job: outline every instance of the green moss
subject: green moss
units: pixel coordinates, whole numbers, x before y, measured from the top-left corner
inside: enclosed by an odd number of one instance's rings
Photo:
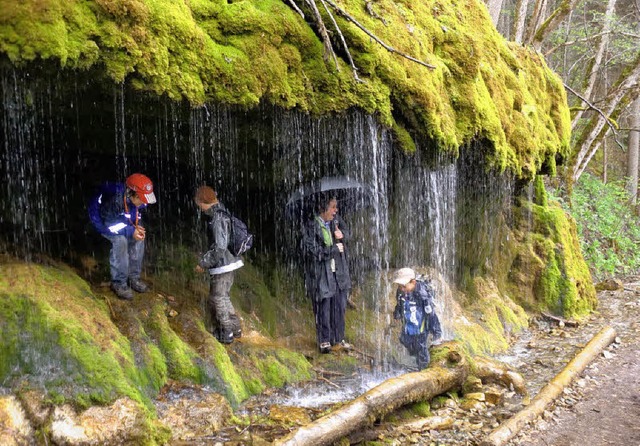
[[[203,369],[197,365],[196,361],[198,356],[194,349],[182,340],[169,325],[165,312],[164,306],[157,304],[152,307],[149,318],[146,323],[149,331],[153,338],[157,339],[159,351],[167,359],[168,373],[169,377],[176,380],[188,380],[197,383],[201,383],[205,381],[205,373]]]
[[[210,101],[252,108],[262,100],[279,106],[324,114],[357,107],[376,115],[382,123],[392,128],[402,148],[413,151],[413,137],[431,139],[444,150],[454,151],[477,137],[489,140],[494,148],[492,159],[496,167],[511,168],[521,176],[532,177],[543,164],[551,165],[557,152],[566,157],[569,146],[569,114],[561,81],[547,68],[541,56],[516,44],[507,43],[495,30],[482,4],[473,1],[464,5],[434,0],[406,3],[382,0],[370,5],[386,22],[367,13],[363,0],[343,0],[341,6],[385,42],[402,52],[435,66],[431,69],[391,53],[342,17],[336,16],[364,82],[356,82],[348,65],[340,58],[338,71],[333,63],[324,60],[323,45],[309,25],[282,0],[267,0],[234,2],[195,0],[177,3],[154,0],[96,0],[76,3],[62,0],[27,0],[5,6],[0,31],[0,49],[15,65],[44,58],[71,69],[93,69],[116,82],[125,82],[135,88],[176,99],[187,98],[194,106]]]
[[[148,395],[141,391],[145,379],[136,364],[133,352],[128,341],[111,322],[104,302],[97,301],[83,281],[69,270],[35,265],[3,264],[0,268],[0,276],[5,278],[0,284],[0,295],[3,303],[0,309],[0,351],[5,355],[0,368],[0,378],[7,383],[24,376],[35,386],[44,387],[82,407],[107,403],[122,395],[151,407]],[[155,364],[147,364],[151,367],[162,367]],[[42,374],[43,369],[50,372]]]
[[[473,282],[473,304],[466,309],[478,322],[473,322],[464,318],[457,321],[455,328],[456,338],[468,354],[495,353],[506,350],[509,346],[508,339],[511,334],[519,332],[528,325],[528,316],[523,308],[501,293],[495,284],[482,278],[476,278]]]
[[[566,317],[583,317],[596,308],[597,300],[590,273],[580,251],[576,225],[572,218],[562,210],[558,203],[549,201],[541,179],[537,179],[535,185],[535,204],[524,200],[513,210],[517,229],[514,233],[513,243],[517,246],[511,259],[506,259],[505,271],[509,271],[506,289],[522,304],[531,310],[548,310]]]

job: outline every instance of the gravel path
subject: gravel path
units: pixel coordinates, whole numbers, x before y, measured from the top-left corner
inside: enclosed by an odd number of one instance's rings
[[[595,331],[604,325],[611,325],[616,329],[620,342],[612,345],[588,367],[557,402],[532,426],[528,426],[511,442],[510,446],[561,446],[640,445],[640,293],[628,290],[640,289],[640,283],[633,282],[625,285],[625,291],[606,291],[599,294],[600,303],[599,312],[587,325],[587,331]]]

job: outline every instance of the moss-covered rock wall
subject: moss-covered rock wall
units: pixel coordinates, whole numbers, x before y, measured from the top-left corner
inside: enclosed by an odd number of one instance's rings
[[[123,302],[92,288],[71,269],[63,265],[29,264],[2,257],[0,268],[0,379],[7,388],[45,389],[52,403],[70,402],[80,408],[109,403],[123,395],[137,402],[150,413],[154,412],[152,400],[170,380],[207,385],[224,395],[233,405],[268,387],[278,387],[312,377],[311,366],[302,354],[290,351],[269,341],[256,332],[251,340],[227,350],[211,336],[204,325],[199,297],[184,293],[170,299],[155,292],[139,296],[132,302]]]
[[[433,70],[388,51],[343,17],[335,15],[358,69],[359,83],[344,60],[338,59],[339,70],[323,56],[323,46],[312,26],[281,0],[192,0],[181,2],[162,0],[97,0],[93,1],[29,0],[22,2],[3,1],[0,22],[0,51],[15,64],[49,59],[62,67],[81,70],[93,68],[108,81],[128,84],[136,88],[175,99],[186,98],[194,105],[210,102],[255,107],[260,101],[321,114],[356,106],[376,115],[386,125],[394,129],[398,141],[407,148],[414,146],[409,136],[432,139],[441,149],[456,152],[460,146],[478,138],[487,140],[494,149],[492,159],[499,168],[509,168],[529,178],[544,164],[555,165],[555,157],[566,158],[569,139],[569,116],[562,81],[547,68],[541,56],[503,40],[492,25],[484,5],[480,1],[458,2],[434,0],[416,2],[383,0],[365,5],[365,0],[343,0],[337,4],[391,47],[434,66]]]

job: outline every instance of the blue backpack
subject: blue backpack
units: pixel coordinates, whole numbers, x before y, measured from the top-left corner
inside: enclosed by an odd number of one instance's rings
[[[250,233],[247,226],[244,222],[227,211],[219,209],[218,212],[222,212],[230,218],[231,226],[231,236],[229,240],[228,249],[233,255],[237,257],[243,254],[253,246],[253,234]]]
[[[409,335],[418,335],[423,331],[424,319],[424,311],[421,305],[414,301],[409,300],[405,300],[403,306],[405,327],[404,328],[405,333]]]

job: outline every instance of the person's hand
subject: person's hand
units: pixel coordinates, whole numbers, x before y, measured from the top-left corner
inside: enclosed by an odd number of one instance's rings
[[[145,235],[146,235],[144,227],[140,226],[136,226],[136,227],[133,234],[133,238],[136,240],[140,241],[145,239]]]
[[[344,251],[344,245],[341,243],[337,243],[336,245],[340,253],[343,253]]]
[[[336,227],[334,232],[334,236],[336,240],[340,240],[344,237],[342,232],[339,228],[337,223],[336,222]],[[341,251],[342,253],[342,250]]]
[[[200,265],[196,265],[195,270],[196,273],[203,273],[204,271],[204,270]]]

